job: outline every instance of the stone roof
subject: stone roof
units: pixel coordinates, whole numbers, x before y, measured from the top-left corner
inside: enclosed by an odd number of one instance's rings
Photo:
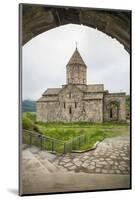
[[[76,48],[68,63],[67,65],[71,65],[76,64],[84,65],[86,68],[86,65],[83,60],[77,48]]]
[[[58,101],[58,96],[53,96],[49,95],[51,96],[47,95],[45,95],[41,97],[36,101],[39,102],[54,102]]]
[[[43,94],[43,96],[48,95],[56,95],[60,92],[61,88],[48,88]]]
[[[104,92],[104,85],[102,84],[90,84],[92,85],[87,85],[87,90],[85,91],[89,93],[90,92]]]
[[[103,99],[103,93],[89,93],[91,94],[86,93],[83,98],[83,100],[89,100],[96,99],[94,100],[99,99]]]

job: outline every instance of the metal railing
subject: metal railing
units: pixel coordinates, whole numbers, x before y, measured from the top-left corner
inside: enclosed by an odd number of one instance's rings
[[[31,146],[36,146],[40,148],[42,150],[46,150],[55,153],[60,153],[64,154],[72,152],[72,150],[76,150],[80,148],[83,144],[85,144],[88,140],[87,136],[84,134],[81,135],[71,139],[70,140],[65,142],[57,139],[51,138],[47,136],[46,136],[34,131],[31,131],[23,129],[22,140],[24,144],[27,144]]]

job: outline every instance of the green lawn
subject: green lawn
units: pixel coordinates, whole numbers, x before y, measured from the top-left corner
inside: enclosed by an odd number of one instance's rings
[[[101,124],[103,125],[99,124],[77,123],[73,124],[51,123],[37,123],[37,125],[39,129],[42,134],[47,136],[53,138],[64,141],[71,141],[75,139],[76,137],[84,135],[85,137],[85,142],[80,145],[75,145],[74,149],[77,150],[86,150],[92,147],[97,141],[101,141],[106,138],[109,137],[113,137],[128,134],[129,130],[129,126],[126,124]]]
[[[66,143],[66,145],[67,151],[71,149],[71,148],[75,150],[86,150],[92,147],[97,141],[101,141],[106,138],[109,137],[114,137],[122,135],[125,135],[129,133],[129,125],[127,124],[110,123],[98,124],[89,123],[85,122],[71,123],[50,123],[36,122],[33,113],[25,113],[24,116],[24,121],[28,128],[29,120],[31,120],[30,128],[30,130],[35,130],[39,132],[43,135],[56,140],[60,141],[61,142],[56,142],[54,143],[54,147],[55,151],[60,152],[62,152],[64,147],[63,144]],[[46,149],[50,149],[52,144],[48,141],[46,140],[44,145]]]

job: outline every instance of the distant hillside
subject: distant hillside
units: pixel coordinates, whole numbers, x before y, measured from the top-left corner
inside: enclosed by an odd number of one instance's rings
[[[22,105],[22,111],[25,112],[36,112],[36,101],[28,100],[23,100]]]

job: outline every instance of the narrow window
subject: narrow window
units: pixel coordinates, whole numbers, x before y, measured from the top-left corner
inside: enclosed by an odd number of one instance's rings
[[[70,106],[69,109],[69,114],[72,114],[72,110]]]
[[[110,110],[110,118],[112,118],[112,107]]]
[[[75,102],[75,108],[77,108],[77,102]]]
[[[69,98],[71,99],[71,91],[69,94]]]
[[[64,101],[64,108],[66,108],[66,105]]]

